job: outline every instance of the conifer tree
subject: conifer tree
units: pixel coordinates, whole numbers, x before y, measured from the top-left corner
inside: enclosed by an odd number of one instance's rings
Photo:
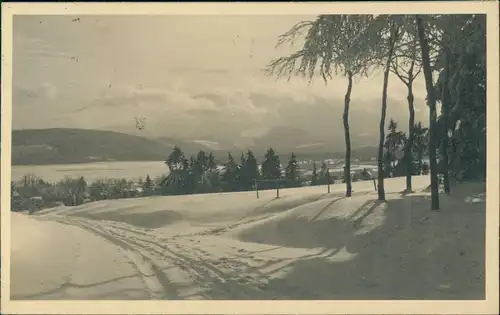
[[[217,169],[217,162],[215,157],[212,152],[210,152],[207,159],[207,169],[212,171]]]
[[[148,174],[143,184],[143,190],[145,195],[150,195],[153,193],[154,185],[149,175],[150,174]]]
[[[199,151],[196,158],[194,172],[195,170],[196,175],[201,176],[207,168],[208,164],[208,157],[206,153],[202,150],[200,151]]]
[[[238,166],[237,178],[238,188],[240,190],[246,190],[245,183],[247,182],[246,167],[246,159],[244,153],[241,153],[240,159],[240,163]]]
[[[325,161],[322,161],[322,163],[319,178],[317,183],[323,185],[328,184],[328,183],[330,179],[329,170],[327,166]]]
[[[235,161],[231,153],[229,153],[228,156],[228,162],[226,163],[224,172],[222,176],[222,180],[223,180],[225,187],[224,189],[227,191],[234,191],[238,190],[238,184],[237,186],[238,176],[238,166]]]
[[[177,146],[175,146],[172,152],[168,157],[165,163],[167,164],[171,172],[176,171],[182,169],[182,163],[184,158],[184,154],[181,149]]]
[[[285,171],[285,176],[288,188],[289,187],[297,187],[301,186],[298,163],[296,157],[296,156],[293,152],[292,154]]]
[[[182,151],[179,147],[175,146],[173,152],[169,156],[166,162],[170,170],[169,174],[164,179],[161,184],[163,187],[163,192],[166,194],[181,194],[186,193],[186,184],[188,172],[186,168],[188,165],[187,159]]]
[[[268,149],[265,156],[265,160],[262,165],[262,175],[264,179],[272,180],[273,179],[280,179],[281,177],[281,164],[279,158],[279,157],[276,153],[271,147],[270,149]]]
[[[317,169],[316,162],[314,162],[313,165],[313,169],[311,182],[311,186],[313,186],[318,185],[318,181],[319,179]]]
[[[246,190],[251,190],[253,186],[254,182],[254,180],[258,179],[260,177],[257,160],[256,159],[252,151],[248,150],[247,152],[245,166],[244,168],[245,178],[244,186]]]

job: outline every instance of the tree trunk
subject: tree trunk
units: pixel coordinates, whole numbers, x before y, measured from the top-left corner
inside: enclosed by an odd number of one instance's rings
[[[346,197],[351,197],[352,193],[352,187],[350,170],[351,150],[350,134],[349,127],[348,116],[349,112],[350,98],[352,90],[352,80],[353,74],[350,72],[348,72],[348,87],[345,95],[344,106],[343,121],[345,137],[345,142],[346,148],[345,159],[344,178],[346,185]]]
[[[430,63],[429,50],[428,44],[425,35],[425,29],[421,17],[417,15],[416,20],[417,27],[422,56],[422,63],[426,86],[427,94],[427,101],[429,108],[429,146],[429,158],[431,181],[431,210],[439,210],[439,186],[437,173],[436,150],[436,101],[434,88],[432,78],[432,71]]]
[[[419,175],[422,175],[423,171],[423,155],[424,155],[422,151],[422,149],[419,149],[418,153],[419,169]]]
[[[385,123],[387,108],[387,96],[388,82],[392,58],[397,34],[397,30],[395,25],[391,22],[391,36],[389,40],[389,49],[386,63],[384,72],[384,76],[382,96],[382,105],[380,123],[379,128],[380,136],[378,154],[378,200],[385,201],[384,173],[383,166],[383,152],[385,136]]]
[[[386,70],[384,73],[383,94],[382,101],[382,109],[380,123],[379,128],[380,136],[378,154],[378,199],[384,202],[385,198],[384,175],[383,158],[383,149],[385,134],[385,122],[387,106],[386,102],[389,71]]]
[[[450,163],[449,163],[451,170],[451,177],[455,180],[456,180],[458,173],[457,165],[456,163],[458,159],[457,153],[458,155],[457,146],[456,133],[455,126],[451,126],[452,128],[451,133],[452,131],[451,139],[452,153],[450,159]]]
[[[395,177],[396,160],[396,147],[393,143],[392,156],[392,160],[391,173],[391,177]]]
[[[409,134],[405,149],[406,174],[406,190],[408,193],[412,192],[412,177],[413,163],[412,152],[414,133],[415,110],[414,107],[413,83],[413,79],[410,72],[410,77],[408,81],[408,96],[407,96],[409,112]]]
[[[444,56],[445,61],[444,72],[444,81],[442,84],[442,98],[443,128],[442,152],[443,158],[443,177],[444,191],[448,196],[451,192],[450,184],[449,167],[449,159],[448,155],[449,139],[448,135],[449,127],[449,111],[450,107],[449,88],[449,51],[445,47]]]

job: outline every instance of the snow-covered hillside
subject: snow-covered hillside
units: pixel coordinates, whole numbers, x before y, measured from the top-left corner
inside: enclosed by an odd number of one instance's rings
[[[425,190],[429,183],[428,176],[414,177],[414,194],[402,196],[405,178],[386,180],[388,203],[379,203],[371,181],[353,183],[354,196],[347,199],[343,197],[344,185],[333,185],[331,194],[327,194],[326,187],[308,187],[282,190],[277,200],[275,190],[261,191],[259,200],[254,192],[158,197],[104,201],[71,208],[63,207],[46,210],[30,217],[20,214],[13,214],[11,295],[13,299],[480,299],[484,298],[485,187],[481,184],[465,184],[454,187],[453,197],[441,197],[442,212],[431,212],[429,195]]]

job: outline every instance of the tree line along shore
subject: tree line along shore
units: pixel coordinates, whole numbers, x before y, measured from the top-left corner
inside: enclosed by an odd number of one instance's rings
[[[82,204],[101,200],[171,195],[250,191],[257,188],[261,190],[269,189],[324,185],[345,182],[343,171],[335,172],[332,168],[331,161],[309,161],[307,166],[292,153],[284,167],[280,156],[271,148],[266,152],[264,160],[259,163],[251,149],[241,154],[238,161],[230,152],[225,159],[226,163],[220,163],[213,153],[201,151],[195,156],[187,157],[181,149],[176,146],[165,161],[169,173],[152,178],[149,174],[135,180],[119,178],[107,178],[89,182],[82,176],[74,178],[67,177],[55,183],[51,183],[32,174],[27,174],[11,184],[12,211],[47,208],[63,205],[68,206],[77,206]],[[384,176],[389,177],[403,176],[405,171],[401,153],[407,138],[405,133],[397,130],[397,123],[391,120],[385,146]],[[419,140],[414,142],[412,175],[428,174],[429,166],[424,160],[426,129],[419,123],[414,130],[418,130],[415,138]],[[372,172],[364,168],[351,171],[351,181],[374,179]]]

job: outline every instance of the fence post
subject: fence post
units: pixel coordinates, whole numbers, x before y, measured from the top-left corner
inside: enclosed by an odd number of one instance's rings
[[[277,187],[277,198],[280,198],[279,193],[279,180],[276,181]]]
[[[258,200],[259,198],[259,193],[258,184],[257,180],[254,180],[256,191],[256,195]]]

